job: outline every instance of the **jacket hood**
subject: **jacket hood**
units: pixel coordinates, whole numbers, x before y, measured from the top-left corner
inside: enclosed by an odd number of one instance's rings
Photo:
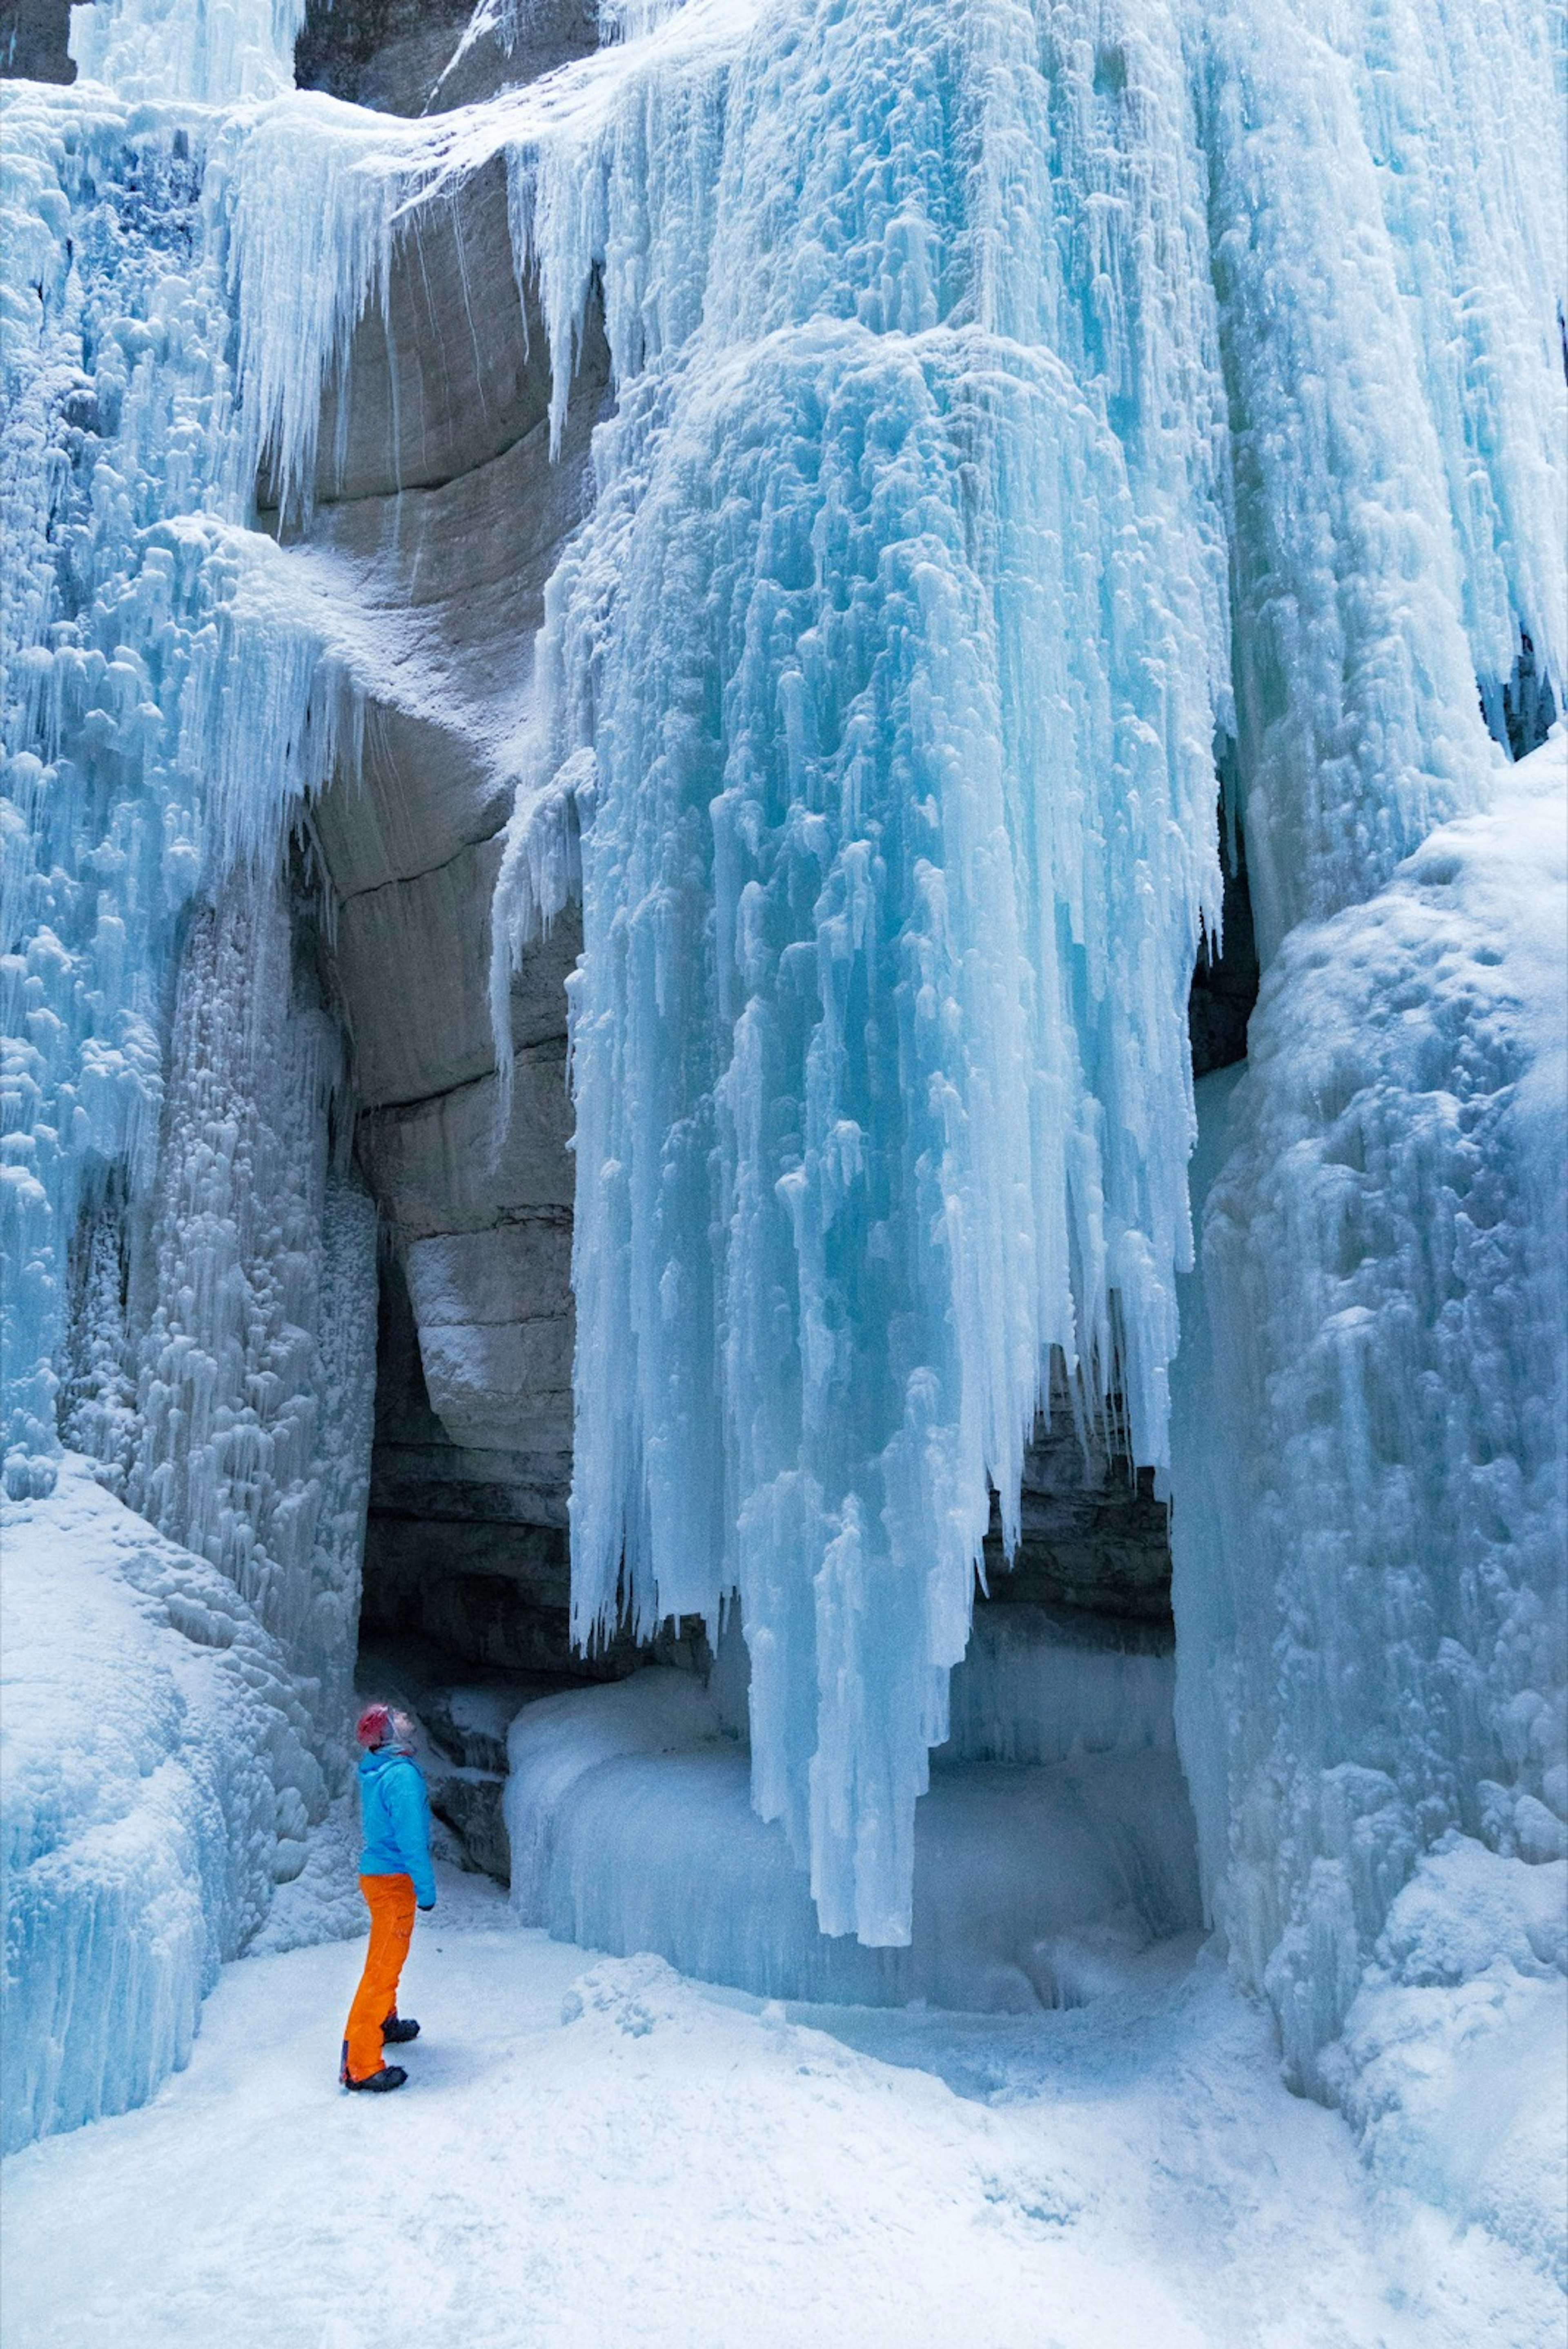
[[[364,1754],[358,1762],[358,1774],[365,1777],[373,1776],[393,1763],[402,1761],[412,1763],[412,1754],[405,1747],[387,1745]]]

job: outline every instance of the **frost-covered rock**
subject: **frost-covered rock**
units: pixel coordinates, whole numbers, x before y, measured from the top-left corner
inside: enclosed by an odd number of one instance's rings
[[[67,1455],[51,1495],[5,1503],[0,1774],[4,1822],[5,2147],[138,2104],[188,2058],[201,2002],[223,1961],[235,1955],[265,1919],[274,1886],[297,1875],[306,1864],[307,1824],[323,1811],[327,1789],[311,1748],[312,1726],[279,1646],[221,1572],[162,1537],[93,1481],[89,1463]]]

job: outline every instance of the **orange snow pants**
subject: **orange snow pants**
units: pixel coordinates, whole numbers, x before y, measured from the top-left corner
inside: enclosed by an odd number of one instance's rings
[[[348,2016],[344,2044],[344,2076],[361,2080],[381,2069],[383,2062],[382,2024],[396,2014],[398,1983],[411,1938],[417,1909],[413,1883],[409,1874],[361,1875],[358,1881],[370,1914],[370,1938],[361,1979]]]

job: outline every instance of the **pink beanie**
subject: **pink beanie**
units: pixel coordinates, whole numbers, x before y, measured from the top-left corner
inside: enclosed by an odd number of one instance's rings
[[[389,1734],[392,1725],[390,1709],[383,1702],[374,1702],[365,1709],[356,1723],[356,1736],[359,1744],[369,1749],[379,1747]]]

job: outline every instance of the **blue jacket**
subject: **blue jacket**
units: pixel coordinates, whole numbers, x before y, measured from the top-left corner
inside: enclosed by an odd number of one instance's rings
[[[364,1847],[358,1862],[359,1874],[379,1876],[406,1873],[412,1878],[418,1905],[426,1909],[435,1905],[436,1890],[431,1866],[429,1800],[422,1775],[410,1755],[389,1747],[365,1754],[358,1765],[360,1806]]]

